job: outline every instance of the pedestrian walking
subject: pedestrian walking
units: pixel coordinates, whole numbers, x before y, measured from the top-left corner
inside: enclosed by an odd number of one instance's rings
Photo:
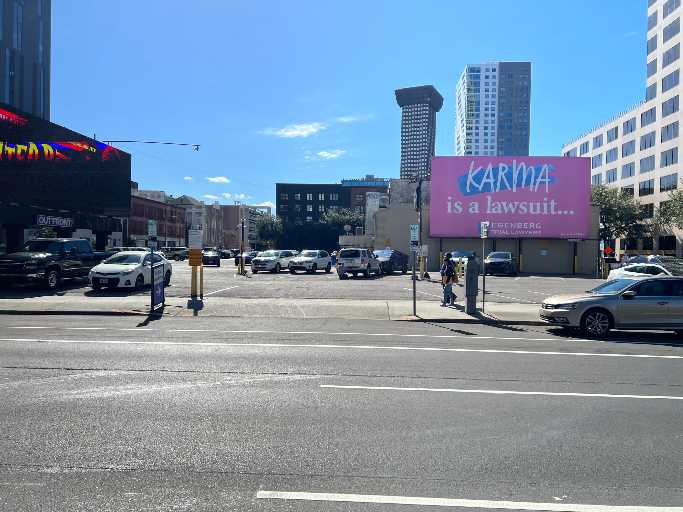
[[[452,262],[450,253],[444,253],[443,261],[440,272],[442,280],[443,294],[443,298],[441,306],[445,307],[454,303],[455,299],[452,289],[453,282],[455,271],[453,262]]]

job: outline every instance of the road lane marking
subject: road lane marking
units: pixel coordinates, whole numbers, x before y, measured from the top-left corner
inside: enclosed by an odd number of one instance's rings
[[[0,338],[0,342],[70,343],[91,344],[151,345],[162,346],[211,346],[244,347],[289,348],[338,349],[411,351],[436,352],[473,353],[523,355],[558,356],[599,357],[632,358],[661,359],[683,359],[683,356],[675,355],[662,355],[638,354],[574,352],[487,349],[431,347],[414,347],[398,346],[364,345],[315,344],[293,343],[255,343],[201,342],[122,340],[112,340],[108,339],[94,340],[38,338]]]
[[[217,290],[210,292],[204,294],[204,296],[208,296],[225,291],[233,289],[239,287],[239,285],[234,285],[236,286],[232,286]]]
[[[500,390],[480,389],[444,388],[406,387],[378,386],[341,385],[320,385],[321,388],[360,390],[389,391],[418,392],[456,393],[465,394],[482,394],[505,395],[549,396],[572,397],[601,398],[606,398],[621,399],[625,398],[638,399],[652,399],[683,400],[683,396],[651,395],[614,394],[600,393],[553,392]]]
[[[256,495],[257,499],[301,500],[306,501],[341,502],[360,503],[430,506],[472,508],[507,510],[519,510],[539,512],[665,512],[683,512],[683,507],[633,506],[582,504],[502,501],[446,498],[420,497],[331,493],[303,492],[294,492],[259,490]]]

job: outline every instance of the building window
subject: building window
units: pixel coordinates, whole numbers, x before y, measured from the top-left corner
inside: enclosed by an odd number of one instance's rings
[[[655,166],[655,159],[654,155],[653,155],[640,159],[640,174],[646,173],[654,170]]]
[[[658,17],[657,15],[657,11],[655,11],[648,17],[647,28],[648,31],[655,27],[657,24]]]
[[[648,38],[647,45],[647,53],[648,55],[654,51],[657,47],[657,34],[656,34],[649,39]]]
[[[646,87],[646,90],[645,101],[649,101],[655,98],[657,93],[657,84],[656,82]]]
[[[318,205],[318,212],[324,212],[325,210],[325,206],[323,204],[319,204],[321,205]]]
[[[644,150],[654,146],[656,141],[656,133],[657,132],[653,131],[648,133],[641,136],[640,141],[640,151]]]
[[[580,152],[579,150],[580,155],[583,155],[589,152],[589,142],[587,141],[580,145]]]
[[[615,161],[618,157],[618,148],[616,147],[610,149],[606,151],[605,156],[605,163],[609,163]],[[630,141],[633,143],[636,141]],[[631,143],[626,143],[629,144]]]
[[[663,5],[663,12],[662,16],[663,20],[665,18],[680,6],[680,0],[667,0]]]
[[[618,135],[618,127],[616,126],[607,131],[607,143],[611,142],[617,139]]]
[[[288,199],[288,194],[286,193],[281,193],[280,196],[280,200],[283,201],[287,201]]]
[[[318,200],[320,201],[324,201],[325,199],[325,194],[323,193],[319,193],[318,196]]]
[[[338,201],[338,193],[330,193],[329,196],[330,201]]]
[[[648,110],[641,113],[641,127],[643,127],[655,121],[656,121],[656,107],[653,107]]]
[[[666,167],[670,165],[676,164],[678,161],[678,147],[675,147],[668,150],[661,152],[660,166],[661,168]]]
[[[297,203],[294,207],[294,208],[296,212],[300,212],[302,207],[302,205],[298,204]]]
[[[630,196],[634,196],[634,186],[632,185],[628,185],[630,186],[625,186],[621,188],[621,190],[622,194]]]
[[[663,43],[665,43],[673,37],[680,32],[680,18],[678,18],[663,28]]]
[[[652,218],[654,214],[654,203],[651,203],[647,204],[641,205],[641,213],[643,217],[643,218],[648,219]]]
[[[602,163],[602,154],[598,154],[598,155],[593,156],[591,162],[591,168],[593,169],[598,167],[603,164]]]
[[[639,195],[640,197],[654,194],[654,179],[649,179],[639,183]]]
[[[647,72],[646,74],[647,78],[648,78],[654,75],[657,71],[657,60],[656,58],[651,61],[647,63]]]
[[[313,193],[307,193],[306,196],[306,200],[308,201],[312,201],[313,199]]]
[[[662,60],[662,68],[666,67],[673,62],[679,59],[680,55],[680,43],[678,43],[668,50],[663,53]]]
[[[634,117],[624,121],[623,126],[623,134],[625,135],[632,132],[636,129],[636,118]]]
[[[298,201],[299,200],[301,199],[301,194],[299,193],[295,193],[294,198],[294,199]]]
[[[626,164],[622,165],[621,177],[622,179],[634,176],[635,174],[635,162],[631,162]]]
[[[307,204],[306,207],[306,211],[308,212],[312,212],[313,210],[313,205],[309,204]]]
[[[603,144],[603,136],[601,133],[593,138],[593,149],[595,149],[601,147]]]
[[[635,151],[635,139],[622,144],[622,157],[628,156],[634,153]]]
[[[280,206],[280,210],[283,211],[287,210],[288,209],[288,205],[284,204],[281,204]]]
[[[674,173],[669,175],[663,176],[660,179],[660,192],[663,192],[677,189],[678,181],[678,173]]]
[[[667,91],[679,84],[679,71],[678,69],[666,76],[662,80],[662,93]]]
[[[21,50],[23,45],[23,3],[16,1],[13,4],[13,13],[12,36],[12,45],[13,49],[17,50]]]
[[[567,157],[576,157],[577,155],[577,150],[576,148],[572,148],[564,153],[564,156]]]
[[[665,117],[669,115],[678,111],[679,109],[679,96],[677,95],[662,103],[662,117]]]
[[[600,185],[602,181],[602,175],[600,174],[595,174],[597,175],[593,175],[591,179],[592,185]]]
[[[661,141],[662,143],[673,139],[678,137],[679,133],[679,120],[672,123],[664,126],[661,130]]]
[[[617,179],[617,170],[618,169],[614,168],[606,171],[606,183],[612,183],[616,181]]]
[[[313,219],[312,216],[306,216],[305,220],[307,221],[305,222],[312,222]]]

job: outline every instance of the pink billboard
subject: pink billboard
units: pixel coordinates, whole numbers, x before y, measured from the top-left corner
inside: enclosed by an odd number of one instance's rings
[[[478,156],[474,157],[433,157],[432,164],[430,219],[430,235],[435,237],[472,238],[480,236],[480,222],[489,221],[488,237],[493,238],[542,238],[579,239],[588,238],[590,231],[590,160],[586,158],[548,157],[509,157]]]

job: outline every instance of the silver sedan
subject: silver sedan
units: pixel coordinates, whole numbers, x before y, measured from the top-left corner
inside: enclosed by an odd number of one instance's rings
[[[588,336],[603,337],[612,329],[641,330],[647,329],[672,330],[683,336],[683,277],[654,277],[652,278],[620,278],[608,281],[589,291],[576,295],[553,296],[544,300],[539,311],[540,319],[546,323],[568,328],[579,328]]]

